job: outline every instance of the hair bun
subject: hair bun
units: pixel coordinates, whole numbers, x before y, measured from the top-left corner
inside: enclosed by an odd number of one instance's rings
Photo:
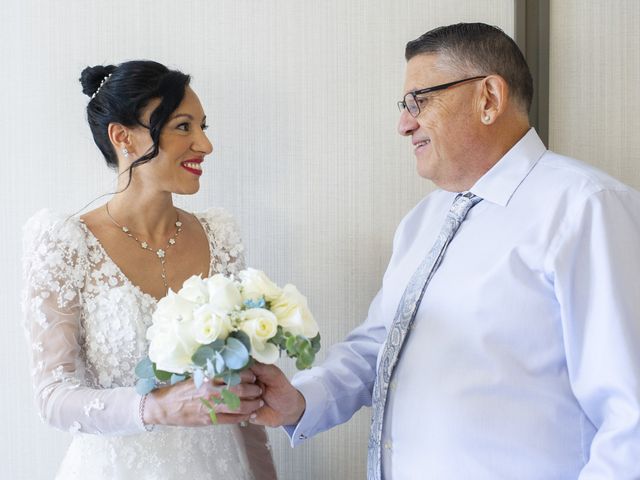
[[[82,86],[83,93],[90,97],[97,91],[104,78],[113,72],[117,68],[113,65],[103,66],[103,64],[91,67],[87,67],[81,72],[81,76],[79,80]]]

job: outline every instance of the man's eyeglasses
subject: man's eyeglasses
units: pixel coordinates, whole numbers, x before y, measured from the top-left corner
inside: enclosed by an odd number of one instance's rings
[[[423,95],[427,93],[447,89],[464,82],[486,78],[486,76],[476,76],[435,86],[422,89],[407,93],[402,100],[397,102],[398,107],[401,112],[406,108],[409,113],[415,118],[420,114],[420,103],[426,99],[417,98],[419,95]]]

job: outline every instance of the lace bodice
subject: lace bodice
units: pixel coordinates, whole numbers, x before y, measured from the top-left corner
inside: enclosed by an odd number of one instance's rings
[[[147,354],[148,344],[145,334],[157,301],[129,281],[107,254],[98,240],[80,219],[73,217],[69,218],[44,210],[31,217],[24,229],[24,271],[25,283],[23,301],[24,323],[31,350],[31,364],[36,402],[43,420],[53,426],[67,431],[119,436],[143,432],[139,411],[140,396],[135,391],[135,364]],[[242,244],[235,224],[231,217],[221,209],[211,209],[197,216],[208,236],[210,249],[210,273],[235,273],[243,267]]]

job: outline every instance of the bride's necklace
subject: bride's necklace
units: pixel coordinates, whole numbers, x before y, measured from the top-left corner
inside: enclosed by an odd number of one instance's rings
[[[175,223],[176,231],[169,239],[165,248],[165,249],[160,248],[156,249],[152,248],[147,242],[139,239],[134,235],[128,227],[117,222],[110,213],[108,203],[105,204],[107,214],[113,223],[124,233],[131,238],[143,249],[155,254],[160,261],[161,265],[161,274],[164,286],[168,291],[168,285],[166,273],[165,262],[166,250],[175,245],[177,237],[178,237],[182,230],[182,223],[180,219],[178,211],[176,209],[176,219]]]

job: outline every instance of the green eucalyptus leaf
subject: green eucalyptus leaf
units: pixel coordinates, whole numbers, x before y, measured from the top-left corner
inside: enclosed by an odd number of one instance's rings
[[[304,370],[310,367],[304,362],[302,358],[297,358],[296,361],[296,368],[299,370]]]
[[[203,370],[199,368],[196,368],[193,373],[193,377],[194,383],[197,389],[199,389],[203,383],[204,381],[204,375],[205,377]]]
[[[155,379],[146,378],[142,378],[137,381],[136,386],[136,390],[139,395],[145,395],[154,390],[157,385]]]
[[[299,353],[308,352],[312,351],[312,347],[311,343],[306,337],[298,336],[296,338],[296,349]]]
[[[214,350],[208,346],[204,345],[199,347],[193,355],[191,359],[194,364],[203,368],[206,364],[207,359],[212,358],[214,354]]]
[[[213,342],[207,345],[210,348],[215,351],[218,351],[222,349],[225,345],[225,340],[223,339],[218,339]]]
[[[297,353],[296,348],[296,337],[292,336],[288,336],[285,343],[285,347],[289,356],[293,356]]]
[[[249,353],[251,350],[251,342],[249,336],[244,332],[240,330],[236,331],[231,334],[232,338],[235,338],[241,342]]]
[[[249,360],[249,351],[246,347],[243,342],[233,337],[228,337],[225,349],[221,353],[226,365],[231,369],[240,370],[246,366]]]
[[[224,403],[229,409],[234,410],[238,410],[240,406],[240,400],[238,396],[226,388],[221,391],[221,395]]]
[[[302,349],[304,350],[298,352],[297,358],[302,358],[304,362],[309,364],[313,361],[315,354],[314,355],[310,348],[308,349]]]
[[[214,407],[213,406],[209,401],[203,398],[200,398],[201,402],[207,407],[212,424],[217,424],[217,418]]]
[[[242,382],[241,381],[241,377],[237,372],[229,370],[229,371],[225,372],[222,376],[223,381],[229,386],[233,386],[237,385]]]
[[[283,332],[283,327],[278,325],[276,334],[270,339],[267,341],[277,346],[281,349],[284,349],[286,340],[284,335]]]
[[[149,357],[148,356],[139,361],[135,368],[135,373],[139,378],[146,379],[151,378],[155,378],[154,366]]]
[[[312,354],[314,353],[310,351],[306,351],[304,352],[300,352],[299,357],[297,358],[301,359],[304,364],[307,365],[307,368],[312,365],[313,362],[315,358],[315,354]]]
[[[162,371],[164,370],[159,370],[156,368],[156,364],[154,362],[153,367],[155,376],[159,381],[164,382],[170,381],[171,378],[173,374],[172,372]]]
[[[217,417],[215,411],[216,410],[209,410],[209,416],[213,425],[216,425],[217,423]]]
[[[170,384],[173,385],[177,383],[186,379],[187,377],[184,375],[179,375],[174,373],[173,375],[172,373],[170,380]]]
[[[217,375],[224,373],[226,369],[226,364],[224,358],[220,352],[216,352],[215,355],[214,359],[214,363],[215,371]]]
[[[319,332],[316,336],[311,339],[312,348],[314,353],[318,353],[320,351],[321,347],[321,337]]]
[[[216,374],[215,366],[214,365],[211,359],[207,359],[206,372],[206,373],[209,378],[213,378]],[[217,353],[216,351],[216,355],[220,355]]]

